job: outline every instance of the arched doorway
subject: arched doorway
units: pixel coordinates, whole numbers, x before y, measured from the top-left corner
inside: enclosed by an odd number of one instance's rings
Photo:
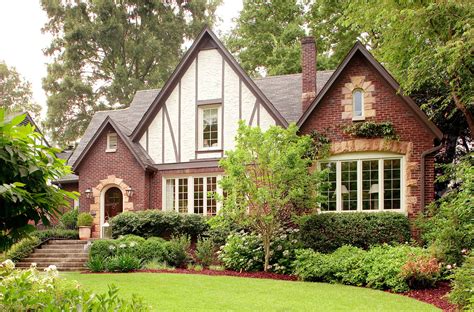
[[[117,215],[123,212],[123,195],[121,190],[117,187],[112,187],[107,189],[104,195],[104,221],[107,222],[112,218]]]

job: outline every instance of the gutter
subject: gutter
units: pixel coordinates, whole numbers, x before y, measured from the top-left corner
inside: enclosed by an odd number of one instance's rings
[[[422,210],[424,210],[425,206],[425,162],[426,156],[438,151],[442,148],[443,144],[441,142],[440,144],[430,149],[423,151],[421,155],[421,168],[420,172],[421,176],[420,199],[420,205]]]

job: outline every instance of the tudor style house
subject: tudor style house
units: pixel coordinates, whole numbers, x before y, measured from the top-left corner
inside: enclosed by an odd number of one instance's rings
[[[266,130],[273,125],[285,127],[295,121],[303,134],[316,130],[327,135],[331,140],[331,157],[322,165],[330,167],[329,181],[331,186],[327,191],[328,200],[320,209],[331,211],[396,211],[414,217],[433,197],[434,163],[433,154],[438,148],[434,142],[442,136],[439,129],[430,121],[410,98],[401,94],[399,85],[360,43],[356,43],[336,71],[317,71],[315,40],[309,37],[302,39],[302,74],[286,75],[253,79],[248,76],[211,30],[204,28],[161,90],[146,90],[137,92],[129,108],[121,110],[103,111],[95,114],[78,146],[68,161],[76,175],[66,177],[59,183],[69,189],[77,189],[80,193],[80,210],[90,212],[95,216],[93,236],[101,236],[101,227],[108,219],[121,212],[154,209],[209,215],[219,212],[219,203],[208,197],[209,192],[221,192],[218,182],[223,173],[217,164],[227,150],[233,149],[239,120]],[[345,126],[366,121],[391,122],[400,138],[392,141],[379,138],[363,139],[350,136],[342,130]]]

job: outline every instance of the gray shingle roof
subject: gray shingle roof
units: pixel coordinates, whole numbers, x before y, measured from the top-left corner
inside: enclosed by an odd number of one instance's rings
[[[93,117],[80,142],[76,148],[73,154],[69,159],[68,164],[71,165],[77,160],[108,115],[115,122],[121,132],[127,137],[131,134],[138,124],[145,113],[159,93],[159,89],[137,91],[131,103],[129,108],[117,110],[101,111],[97,112]],[[301,74],[291,74],[293,75],[271,76],[263,78],[254,79],[255,83],[275,107],[283,116],[289,122],[296,122],[302,114],[301,107]],[[139,158],[146,164],[152,164],[152,161],[141,145],[130,140],[129,142],[134,148]],[[320,91],[331,75],[334,71],[318,71],[317,76],[317,82],[318,92]]]

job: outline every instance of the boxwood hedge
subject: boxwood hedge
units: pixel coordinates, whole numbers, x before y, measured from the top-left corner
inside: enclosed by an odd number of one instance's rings
[[[410,231],[408,218],[403,214],[392,212],[369,213],[353,212],[346,213],[321,213],[308,216],[301,220],[300,234],[300,238],[303,244],[307,248],[311,248],[316,251],[326,253],[331,252],[344,245],[350,245],[366,249],[373,245],[377,245],[385,243],[389,244],[406,242],[410,240]]]

